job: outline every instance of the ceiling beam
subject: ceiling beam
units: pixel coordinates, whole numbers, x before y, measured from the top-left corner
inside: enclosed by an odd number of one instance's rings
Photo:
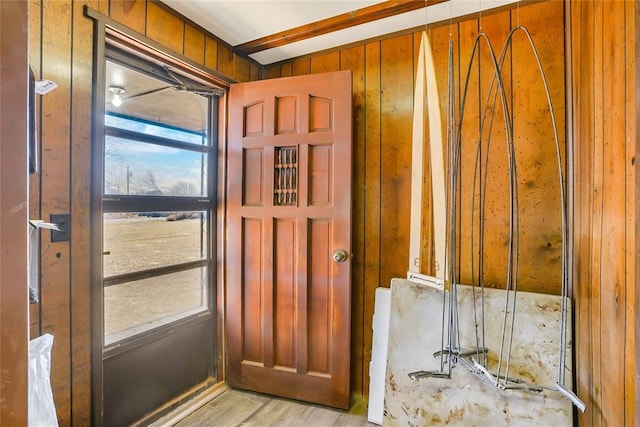
[[[419,9],[424,8],[427,3],[431,6],[448,0],[405,0],[401,1],[387,1],[367,7],[283,31],[235,46],[233,49],[236,54],[246,55],[318,36],[362,24],[389,17]]]

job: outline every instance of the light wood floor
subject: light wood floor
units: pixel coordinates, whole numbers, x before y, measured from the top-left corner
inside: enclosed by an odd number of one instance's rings
[[[214,426],[218,427],[245,426],[265,426],[292,427],[296,426],[313,427],[338,426],[377,426],[368,422],[365,415],[360,415],[319,405],[308,404],[296,401],[250,392],[229,389],[195,412],[177,424],[178,427],[193,427]]]

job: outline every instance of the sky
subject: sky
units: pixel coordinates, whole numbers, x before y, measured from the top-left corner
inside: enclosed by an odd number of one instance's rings
[[[190,183],[196,189],[200,189],[201,175],[203,159],[202,154],[198,152],[107,136],[105,140],[105,194],[127,194],[127,167],[129,171],[129,194],[139,194],[153,189],[150,177],[151,173],[158,188],[165,194],[170,193],[171,187],[180,182]],[[202,141],[201,136],[165,128],[142,122],[115,117],[107,115],[105,121],[108,126],[121,127],[137,132],[176,139],[201,145]],[[206,155],[205,157],[205,179],[206,183]]]

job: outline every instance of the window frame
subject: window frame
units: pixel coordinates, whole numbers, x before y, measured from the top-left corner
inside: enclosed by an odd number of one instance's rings
[[[208,97],[207,133],[206,143],[201,145],[142,133],[106,125],[105,118],[108,114],[104,108],[101,117],[96,118],[101,121],[102,136],[94,140],[100,154],[100,177],[94,177],[98,182],[93,187],[94,191],[100,188],[99,195],[101,208],[99,214],[100,252],[103,252],[104,238],[103,233],[104,215],[108,213],[165,211],[169,212],[194,211],[206,213],[206,241],[205,258],[198,260],[178,263],[161,267],[141,270],[105,277],[102,266],[100,270],[101,298],[104,307],[104,291],[107,287],[193,269],[205,268],[207,272],[206,286],[207,296],[206,307],[193,311],[177,319],[166,322],[159,318],[150,328],[129,335],[118,332],[111,334],[120,337],[110,341],[104,332],[104,308],[102,312],[102,332],[101,341],[104,353],[118,352],[141,341],[146,341],[149,334],[159,334],[191,319],[207,315],[216,318],[217,272],[217,202],[216,193],[218,186],[219,120],[222,89],[212,88],[214,94]],[[207,194],[192,196],[116,194],[105,194],[105,155],[106,139],[109,136],[133,140],[139,142],[175,148],[203,154],[207,157],[206,174]],[[182,70],[170,65],[162,66],[143,52],[130,52],[113,40],[107,38],[104,53],[104,64],[110,61],[170,84],[177,83],[168,75],[167,70],[180,75],[181,79],[199,84],[205,83],[211,86],[212,82],[200,82],[188,76],[189,70]],[[162,123],[153,123],[162,127]],[[140,327],[136,325],[133,330]]]

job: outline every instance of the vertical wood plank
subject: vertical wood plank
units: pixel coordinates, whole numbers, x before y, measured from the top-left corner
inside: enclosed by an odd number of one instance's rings
[[[184,48],[184,55],[200,64],[205,64],[205,36],[202,32],[191,25],[185,23]]]
[[[638,185],[634,162],[637,141],[636,100],[637,94],[635,60],[637,54],[635,21],[632,2],[586,2],[572,1],[571,6],[571,23],[573,80],[576,166],[576,233],[575,291],[577,318],[576,329],[578,393],[587,401],[587,413],[578,416],[580,425],[634,425],[637,417],[635,403],[637,360],[635,355],[637,318],[636,285],[637,255],[629,256],[635,252],[635,206],[630,206],[628,201],[636,199]]]
[[[248,59],[240,57],[241,56],[234,55],[235,59],[235,63],[233,76],[235,81],[241,82],[245,82],[250,80],[250,63]]]
[[[97,6],[95,1],[73,2],[73,43],[71,76],[72,80],[71,109],[71,180],[71,201],[70,205],[72,237],[71,244],[71,298],[70,302],[71,322],[71,425],[82,426],[90,425],[91,415],[91,316],[90,233],[91,222],[90,205],[90,188],[86,183],[91,182],[91,159],[92,87],[93,21],[84,17],[83,3],[93,8]]]
[[[308,74],[310,73],[310,61],[307,57],[307,59],[301,59],[297,60],[292,63],[292,76]]]
[[[517,159],[520,233],[520,249],[518,283],[519,289],[559,295],[561,291],[562,257],[562,225],[560,187],[554,137],[551,117],[541,75],[532,50],[523,32],[519,31],[514,34],[512,46],[512,103],[514,141]],[[563,2],[544,2],[534,9],[525,7],[511,12],[514,27],[519,23],[528,29],[533,39],[550,90],[557,128],[564,129],[565,106],[564,101],[564,49],[558,44],[564,37],[564,22],[553,17],[563,17]],[[562,168],[564,177],[566,152],[564,133],[558,133]],[[538,214],[544,210],[544,217]]]
[[[381,232],[380,283],[387,287],[392,277],[404,277],[408,265],[410,200],[409,200],[411,177],[411,126],[405,125],[411,123],[413,107],[413,36],[410,34],[381,41],[381,138],[382,142],[381,153]]]
[[[364,198],[365,180],[364,176],[365,160],[365,97],[364,46],[359,46],[343,50],[339,53],[339,65],[341,70],[351,70],[352,74],[353,123],[352,128],[353,135],[352,205],[352,309],[351,376],[351,392],[363,396],[368,390],[368,362],[364,357],[365,348],[370,347],[371,343],[367,343],[367,339],[371,340],[371,319],[364,318]]]
[[[277,78],[281,77],[280,70],[280,66],[278,65],[269,65],[264,67],[263,72],[263,79]]]
[[[374,307],[375,291],[380,285],[388,288],[389,284],[380,282],[380,258],[381,198],[380,194],[381,184],[381,122],[380,118],[381,106],[381,75],[380,71],[381,57],[380,42],[373,42],[365,45],[365,92],[364,107],[365,141],[364,154],[365,158],[364,171],[365,186],[364,203],[364,307],[363,313],[365,319],[372,319]],[[366,338],[363,358],[365,362],[363,368],[368,368],[371,358],[371,346],[367,344],[370,340]],[[372,330],[362,330],[363,335],[372,335]],[[368,394],[367,386],[364,394]],[[366,373],[362,373],[367,378]]]
[[[321,55],[313,56],[310,60],[310,72],[315,73],[330,72],[339,70],[340,64],[340,53],[341,52],[337,51]]]
[[[289,61],[288,63],[282,64],[280,68],[280,73],[281,77],[287,77],[292,75],[292,65]]]
[[[115,20],[140,33],[145,35],[147,8],[147,0],[109,0],[109,16]]]
[[[109,16],[110,2],[110,0],[97,0],[97,10],[101,13],[105,15]],[[145,4],[145,8],[146,10],[146,6]],[[145,10],[145,14],[146,16],[146,12]],[[144,0],[139,0],[142,1]]]
[[[593,117],[593,164],[591,182],[593,190],[593,197],[591,201],[592,222],[591,231],[593,240],[591,256],[592,260],[591,294],[592,308],[590,321],[593,325],[592,345],[593,351],[593,381],[592,392],[594,403],[594,411],[593,426],[603,426],[602,365],[601,349],[602,323],[601,301],[602,297],[602,276],[601,263],[602,259],[603,189],[603,157],[604,145],[603,116],[604,112],[603,97],[603,84],[604,78],[602,66],[603,50],[603,3],[594,1],[594,32],[593,36],[594,44],[593,48],[594,52],[593,90],[594,94]]]
[[[42,188],[42,217],[48,220],[50,214],[59,214],[68,213],[70,209],[69,193],[70,167],[70,128],[71,52],[72,8],[71,1],[43,2],[43,36],[42,69],[43,78],[57,82],[58,88],[42,97]],[[50,242],[50,233],[42,232],[41,257],[42,314],[41,322],[43,332],[51,333],[54,337],[51,377],[52,388],[59,420],[64,425],[70,423],[71,416],[70,351],[70,250],[68,242]]]
[[[607,363],[625,354],[625,343],[623,332],[625,328],[625,280],[626,260],[625,251],[626,197],[625,186],[619,184],[625,181],[625,167],[615,167],[625,165],[625,103],[619,101],[625,99],[625,67],[620,65],[625,63],[624,26],[624,2],[603,2],[602,9],[603,22],[602,45],[603,52],[602,61],[603,148],[602,161],[602,240],[601,257],[602,261],[600,278],[601,286],[601,353],[602,403],[603,425],[624,425],[624,363]]]
[[[589,206],[590,195],[589,186],[591,174],[591,167],[589,146],[592,142],[590,121],[593,98],[589,88],[589,78],[592,74],[593,62],[585,59],[589,57],[591,42],[586,37],[593,24],[589,3],[571,2],[572,58],[571,62],[573,85],[571,89],[574,108],[573,120],[576,125],[574,132],[574,187],[575,191],[574,202],[576,212],[574,226],[574,251],[575,256],[574,267],[574,297],[576,308],[576,341],[575,345],[576,361],[576,381],[578,395],[588,404],[585,413],[578,413],[578,422],[582,425],[591,426],[593,417],[593,402],[591,396],[592,372],[592,350],[591,345],[592,326],[589,320],[591,312],[590,287],[590,262],[589,257],[591,244]]]
[[[498,87],[494,81],[492,85],[495,68],[486,43],[484,40],[479,44],[478,83],[477,101],[478,117],[487,113],[481,134],[483,151],[481,163],[483,162],[482,171],[477,174],[477,183],[486,171],[485,206],[484,226],[483,269],[485,284],[492,287],[505,287],[507,283],[509,226],[509,168],[506,144],[507,138],[505,127],[504,109],[499,94],[494,105],[494,99]],[[482,15],[478,20],[479,31],[485,31],[498,56],[510,30],[510,21],[508,13]],[[474,162],[463,163],[466,176],[471,179],[470,185],[463,191],[462,214],[463,220],[471,214],[471,203],[467,201],[471,194],[474,175]],[[505,94],[512,104],[511,64],[512,56],[508,56],[503,67],[503,81]],[[472,145],[473,140],[462,141],[475,157],[476,147]],[[488,126],[492,114],[495,125]],[[461,239],[463,243],[468,240],[464,234]],[[473,248],[474,254],[482,255]],[[471,121],[476,125],[475,119]]]
[[[588,253],[588,242],[583,231],[588,221],[585,200],[588,196],[584,190],[584,182],[589,175],[585,168],[588,163],[585,158],[583,125],[583,94],[582,89],[587,79],[585,74],[575,72],[580,69],[583,50],[587,51],[582,39],[583,25],[582,27],[583,4],[579,2],[571,2],[569,6],[570,12],[571,34],[571,76],[572,80],[571,99],[573,106],[573,151],[574,161],[573,178],[574,188],[573,201],[575,208],[573,227],[574,242],[572,241],[574,258],[573,265],[573,298],[575,302],[575,334],[574,348],[576,364],[576,393],[588,404],[585,413],[578,413],[578,422],[587,425],[587,417],[591,418],[591,412],[589,394],[591,355],[589,349],[589,324],[585,321],[589,313],[589,300],[585,291],[588,274],[585,261]]]
[[[217,70],[218,56],[218,44],[216,40],[206,35],[205,42],[205,57],[204,62],[205,66],[213,70]]]
[[[480,85],[481,63],[478,58],[479,54],[475,54],[472,61],[473,44],[479,30],[477,20],[467,20],[458,24],[458,45],[459,75],[457,80],[459,85],[458,99],[460,114],[458,121],[462,119],[459,144],[461,144],[459,186],[461,195],[457,201],[464,207],[464,214],[468,215],[464,221],[459,220],[460,228],[458,236],[461,258],[461,283],[479,283],[479,278],[477,277],[479,257],[472,260],[471,253],[478,248],[479,230],[479,193],[477,183],[475,191],[473,178],[475,166],[476,150],[480,135],[479,129],[480,105]],[[471,218],[471,211],[474,207],[473,218]]]
[[[146,36],[166,47],[176,52],[182,53],[184,33],[184,22],[177,17],[153,2],[147,2],[147,21]]]
[[[235,56],[231,48],[219,42],[218,47],[218,53],[217,70],[226,76],[233,77],[234,69]]]
[[[636,282],[638,277],[637,272],[639,264],[637,252],[638,246],[637,239],[639,234],[636,229],[638,215],[636,206],[638,202],[637,192],[640,187],[637,181],[638,174],[636,163],[637,144],[639,143],[637,122],[638,118],[637,102],[640,96],[638,84],[640,77],[636,70],[638,55],[638,36],[640,32],[637,27],[638,11],[636,2],[624,2],[625,37],[624,41],[625,51],[625,84],[626,88],[625,99],[625,130],[626,152],[625,160],[626,214],[626,245],[625,249],[626,259],[625,286],[626,290],[625,309],[626,313],[625,324],[625,350],[624,354],[625,368],[625,424],[639,424],[638,397],[637,389],[640,383],[636,378],[638,367],[637,360],[638,356],[636,334],[640,330],[637,326],[638,315]]]
[[[250,69],[250,80],[253,81],[259,80],[261,78],[260,73],[261,68],[257,63],[253,62],[251,62]]]

